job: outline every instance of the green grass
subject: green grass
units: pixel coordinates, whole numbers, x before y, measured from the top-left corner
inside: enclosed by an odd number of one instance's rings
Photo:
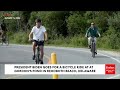
[[[47,45],[45,42],[46,47],[47,46],[49,45],[50,46],[67,47],[82,48],[87,48],[87,38],[83,37],[85,36],[78,35],[73,37],[68,37],[64,38],[63,36],[58,37],[57,36],[55,40],[49,40]],[[32,43],[28,41],[28,38],[29,32],[20,32],[16,33],[10,32],[8,33],[10,37],[9,37],[10,39],[10,43],[16,44],[31,45]],[[109,43],[110,45],[110,39],[109,41],[107,37],[103,37],[97,40],[97,47],[99,50],[103,50],[116,51],[120,52],[120,47],[116,49],[115,47],[115,49],[110,46]]]
[[[15,33],[11,32],[13,33],[10,32],[8,33],[9,37],[10,43],[19,44],[30,44],[30,42],[28,41],[29,37],[28,39],[29,32],[19,32]]]

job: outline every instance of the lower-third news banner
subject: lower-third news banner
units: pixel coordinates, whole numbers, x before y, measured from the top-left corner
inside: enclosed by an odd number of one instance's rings
[[[39,64],[38,65],[36,64],[5,64],[5,74],[91,74],[89,75],[94,74],[115,74],[115,64],[51,64],[53,65],[45,64],[41,64],[43,65]]]

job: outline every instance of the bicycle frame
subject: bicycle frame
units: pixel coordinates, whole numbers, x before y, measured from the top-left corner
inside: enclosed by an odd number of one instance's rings
[[[39,63],[43,64],[43,61],[41,59],[41,55],[40,51],[41,49],[39,43],[41,42],[43,42],[38,39],[37,41],[38,41],[36,49],[37,49],[36,60],[36,64],[40,64]]]
[[[38,44],[36,48],[37,50],[36,59],[35,60],[36,64],[39,64],[40,62],[40,46]]]
[[[41,56],[40,58],[41,54],[40,56],[40,50],[41,50],[39,45],[38,44],[40,42],[39,39],[37,44],[37,45],[35,49],[38,50],[35,52],[37,52],[35,56],[35,60],[36,64],[38,64],[42,62],[41,60]],[[35,40],[30,40],[33,42]],[[43,64],[44,63],[42,63],[42,64]]]
[[[9,43],[9,38],[7,33],[6,31],[6,35],[5,33],[1,40],[2,46],[4,42],[8,47]]]
[[[95,43],[94,37],[91,37],[91,43],[92,41],[91,46],[92,57],[94,58],[95,56],[95,46],[96,48]]]

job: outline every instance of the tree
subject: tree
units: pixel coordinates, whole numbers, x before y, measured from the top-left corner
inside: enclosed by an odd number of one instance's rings
[[[86,20],[83,16],[82,17],[80,13],[75,13],[77,12],[74,13],[68,17],[67,21],[66,19],[67,23],[67,26],[69,35],[72,36],[79,34],[84,34],[86,30],[87,25],[86,27],[87,24]]]
[[[21,16],[22,27],[24,27],[22,29],[26,31],[27,30],[27,26],[30,16],[31,11],[22,11],[19,13],[21,13],[20,17]]]

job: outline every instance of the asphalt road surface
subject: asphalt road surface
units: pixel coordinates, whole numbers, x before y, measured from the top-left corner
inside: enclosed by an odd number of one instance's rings
[[[96,57],[94,58],[91,57],[91,54],[89,49],[81,48],[73,48],[61,47],[45,46],[45,50],[44,63],[47,64],[48,64],[51,53],[55,52],[57,55],[57,63],[60,64],[107,64],[111,63],[116,64],[116,74],[114,75],[59,75],[59,79],[120,79],[120,54],[116,53],[111,53],[106,51],[102,51],[98,50],[98,53]],[[13,44],[8,46],[2,45],[0,45],[0,79],[52,79],[52,75],[5,75],[4,72],[4,64],[35,64],[35,63],[32,59],[32,46],[30,45],[15,45]]]

